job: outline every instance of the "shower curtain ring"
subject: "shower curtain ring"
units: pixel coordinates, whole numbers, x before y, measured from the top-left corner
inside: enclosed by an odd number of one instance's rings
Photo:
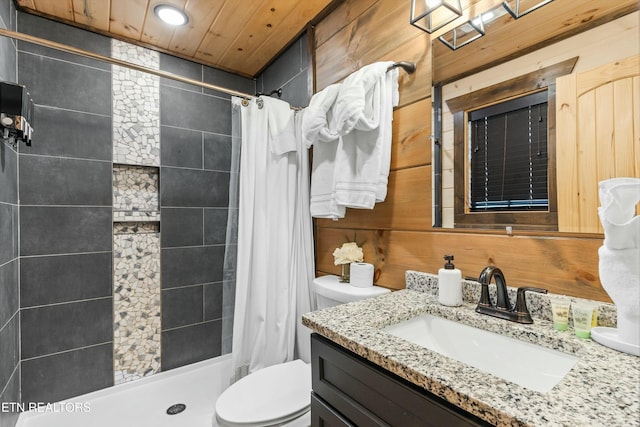
[[[249,100],[247,98],[243,98],[241,102],[241,105],[245,107],[247,107],[249,104]]]
[[[263,100],[259,98],[257,100],[256,98],[256,103],[259,109],[262,109],[264,104]]]

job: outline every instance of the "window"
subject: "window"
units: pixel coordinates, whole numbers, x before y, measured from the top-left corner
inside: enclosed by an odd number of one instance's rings
[[[555,163],[555,78],[570,73],[578,58],[574,58],[510,80],[446,101],[454,120],[454,219],[456,228],[503,229],[507,226],[530,230],[557,231],[557,213]]]
[[[477,110],[468,113],[468,127],[470,167],[469,211],[474,212],[505,211],[547,211],[549,206],[547,182],[548,151],[547,146],[547,91],[545,90]]]

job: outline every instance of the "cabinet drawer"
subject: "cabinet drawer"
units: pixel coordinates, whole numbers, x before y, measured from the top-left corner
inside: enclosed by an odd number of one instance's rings
[[[311,395],[311,427],[356,427],[350,423],[341,415],[314,394],[313,392]]]
[[[387,371],[317,334],[312,334],[312,387],[315,394],[344,417],[356,426],[400,426],[404,427],[417,426],[423,427],[430,426],[439,427],[445,425],[449,427],[487,425],[480,420],[430,393]]]

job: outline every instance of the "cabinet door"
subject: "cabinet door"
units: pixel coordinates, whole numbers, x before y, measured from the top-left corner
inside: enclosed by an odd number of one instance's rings
[[[357,426],[449,427],[483,425],[482,421],[437,397],[396,376],[315,333],[312,337],[312,387],[315,394],[350,423]]]
[[[640,56],[633,56],[628,58],[590,70],[561,77],[556,80],[556,155],[558,191],[558,227],[561,232],[603,233],[598,214],[598,182],[615,177],[640,177],[640,61]]]

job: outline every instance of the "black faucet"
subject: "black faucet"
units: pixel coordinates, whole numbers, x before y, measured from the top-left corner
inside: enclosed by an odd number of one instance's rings
[[[487,266],[481,273],[478,280],[481,284],[481,295],[480,300],[476,308],[476,312],[520,323],[527,324],[534,323],[531,317],[526,304],[525,292],[529,291],[541,293],[547,293],[546,289],[531,287],[521,287],[517,289],[516,303],[514,307],[511,307],[508,295],[506,280],[501,270],[494,266]],[[493,277],[495,279],[497,295],[496,306],[492,305],[489,294],[489,285]]]

